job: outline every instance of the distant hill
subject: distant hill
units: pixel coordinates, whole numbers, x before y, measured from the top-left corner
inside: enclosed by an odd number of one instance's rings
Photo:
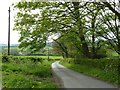
[[[9,46],[18,46],[20,44],[12,44]],[[8,44],[0,44],[0,46],[8,46]]]
[[[0,44],[0,46],[7,46],[7,44]]]
[[[9,46],[18,46],[20,44],[12,44]]]

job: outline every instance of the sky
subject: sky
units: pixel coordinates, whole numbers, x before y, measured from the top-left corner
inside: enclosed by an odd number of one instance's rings
[[[1,0],[0,3],[0,13],[1,11],[0,16],[0,43],[5,44],[7,44],[8,40],[8,12],[9,6],[13,5],[11,4],[19,1],[21,0]],[[11,44],[18,44],[19,35],[17,31],[13,31],[14,21],[14,17],[13,19],[15,12],[15,10],[14,12],[11,6],[12,11],[11,9]]]

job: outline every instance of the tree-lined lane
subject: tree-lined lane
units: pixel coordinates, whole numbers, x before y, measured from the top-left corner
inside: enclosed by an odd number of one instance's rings
[[[53,65],[51,66],[53,71],[63,82],[65,88],[116,88],[116,89],[118,88],[114,86],[107,83],[103,81],[98,80],[91,77],[86,76],[82,74],[76,72],[72,70],[68,69],[65,67],[59,64],[59,62],[55,62],[51,64]]]

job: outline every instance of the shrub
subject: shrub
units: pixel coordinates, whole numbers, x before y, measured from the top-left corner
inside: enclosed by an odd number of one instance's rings
[[[107,71],[113,71],[118,72],[118,66],[120,63],[119,59],[84,59],[86,58],[81,59],[75,58],[77,59],[73,58],[68,58],[64,60],[65,62],[78,64],[85,65],[90,67],[97,68]]]
[[[19,60],[23,60],[24,61],[29,60],[33,62],[41,62],[42,64],[43,59],[41,57],[33,56],[15,56],[14,59]]]
[[[2,57],[2,62],[10,62],[10,61],[12,57],[13,56],[8,56],[7,54],[3,54]]]

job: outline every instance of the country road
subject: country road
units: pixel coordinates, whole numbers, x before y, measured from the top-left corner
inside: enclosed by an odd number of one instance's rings
[[[98,80],[94,78],[86,76],[82,74],[76,72],[72,70],[68,69],[60,64],[58,63],[60,62],[53,62],[55,63],[51,63],[53,64],[51,65],[53,73],[57,75],[57,77],[59,77],[63,83],[65,89],[66,88],[110,88],[113,89],[111,88],[116,89],[118,88],[114,86],[107,83],[103,81]]]

